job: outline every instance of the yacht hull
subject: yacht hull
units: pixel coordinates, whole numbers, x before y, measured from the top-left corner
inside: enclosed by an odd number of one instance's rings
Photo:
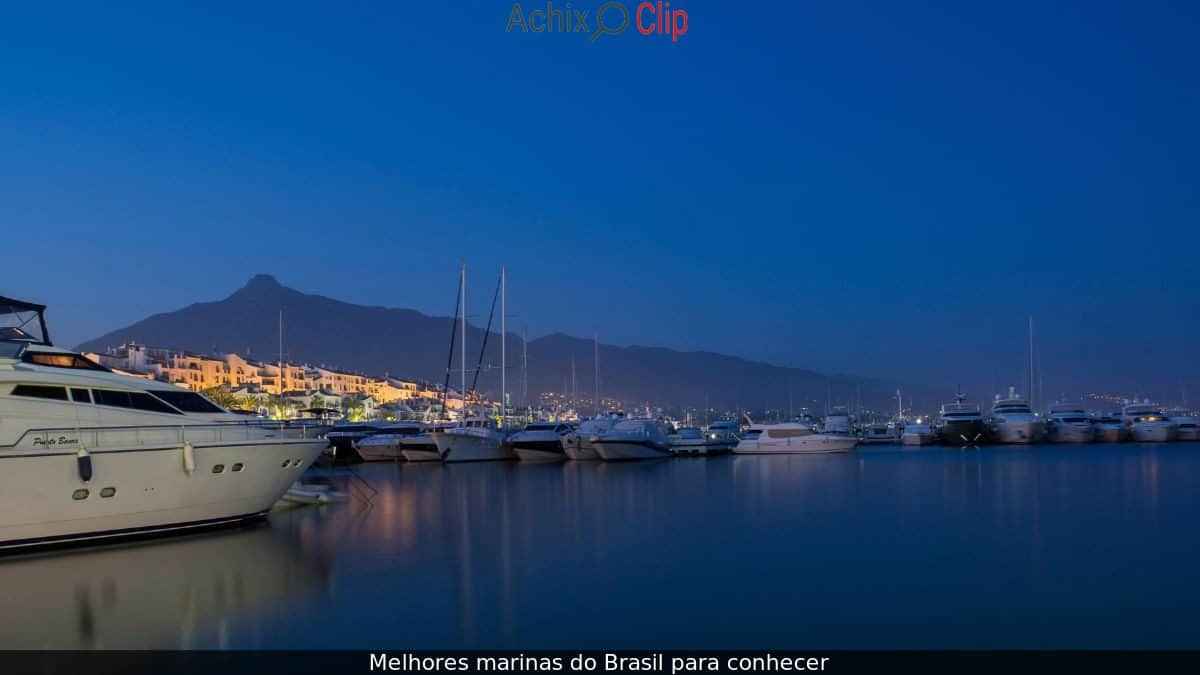
[[[607,461],[618,461],[656,459],[671,456],[670,448],[651,443],[635,441],[593,441],[593,445],[600,459]]]
[[[1047,440],[1052,443],[1075,444],[1080,444],[1091,443],[1096,437],[1096,432],[1090,427],[1085,427],[1062,424],[1056,424],[1049,429],[1047,435]]]
[[[1043,437],[1043,425],[1038,422],[1010,422],[997,423],[992,430],[994,442],[1002,444],[1030,444],[1039,442]]]
[[[569,434],[563,437],[562,444],[564,453],[569,459],[577,461],[595,461],[600,459],[594,445],[588,440],[577,434]]]
[[[514,458],[509,449],[504,445],[502,438],[493,435],[483,436],[449,433],[443,433],[434,435],[434,440],[443,462],[451,463],[508,460]]]
[[[1187,428],[1181,428],[1177,430],[1175,440],[1182,441],[1193,441],[1200,440],[1200,428],[1191,427]]]
[[[522,462],[552,462],[565,461],[567,458],[560,440],[551,441],[519,443],[514,443],[512,447],[513,451]]]
[[[1134,424],[1131,428],[1131,437],[1134,442],[1147,443],[1167,442],[1171,440],[1173,435],[1173,428],[1167,425],[1157,424]]]
[[[940,438],[945,444],[958,446],[967,445],[976,445],[986,442],[985,429],[982,420],[970,420],[966,421],[946,421],[940,429]]]
[[[1118,428],[1110,428],[1098,427],[1096,431],[1096,438],[1097,442],[1106,443],[1119,443],[1125,441],[1127,437],[1125,430]]]
[[[364,462],[396,461],[403,458],[401,447],[399,443],[390,443],[386,444],[378,443],[358,443],[353,447]]]
[[[116,538],[172,533],[236,523],[265,515],[327,446],[324,440],[279,440],[271,442],[258,441],[193,444],[194,469],[189,473],[186,468],[185,451],[181,446],[98,449],[90,453],[91,478],[85,482],[75,453],[0,452],[0,551],[23,550],[41,546],[103,541]]]
[[[916,446],[929,445],[936,442],[936,436],[932,433],[904,433],[901,438],[901,444],[908,446]]]
[[[855,437],[848,436],[814,434],[810,435],[762,441],[758,440],[743,440],[732,451],[737,454],[820,454],[843,453],[852,451],[859,441]]]

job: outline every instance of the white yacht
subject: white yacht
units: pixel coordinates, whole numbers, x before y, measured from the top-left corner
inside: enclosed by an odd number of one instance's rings
[[[353,443],[353,448],[365,462],[382,461],[395,461],[403,458],[403,441],[408,438],[418,436],[423,433],[423,426],[420,422],[412,421],[403,421],[387,425],[378,433],[367,436]]]
[[[438,431],[433,434],[433,438],[443,462],[453,463],[457,462],[490,461],[514,459],[514,456],[506,443],[507,435],[504,430],[500,429],[495,420],[488,418],[467,419],[463,425]]]
[[[523,429],[509,437],[508,442],[512,450],[520,460],[528,462],[563,461],[567,459],[563,446],[563,437],[572,430],[570,424],[559,422],[528,423]]]
[[[1015,388],[1010,387],[1008,396],[1004,398],[997,394],[992,409],[990,423],[990,429],[995,442],[1003,444],[1031,444],[1043,440],[1045,429],[1044,422],[1033,412],[1028,401],[1015,393]]]
[[[822,428],[823,433],[828,434],[837,434],[850,435],[852,427],[852,418],[846,407],[842,406],[835,406],[831,410],[825,417]]]
[[[1175,433],[1175,426],[1159,406],[1144,401],[1140,403],[1134,403],[1125,406],[1122,411],[1122,420],[1128,429],[1131,439],[1136,442],[1166,442],[1174,439]]]
[[[1194,412],[1184,409],[1173,409],[1167,412],[1169,420],[1175,425],[1175,440],[1182,441],[1193,441],[1200,440],[1200,425],[1198,425],[1198,419]]]
[[[1051,406],[1046,426],[1047,440],[1052,443],[1089,443],[1096,439],[1095,421],[1088,414],[1085,407],[1081,404],[1067,403],[1060,403]]]
[[[894,444],[898,442],[897,429],[893,426],[886,423],[872,423],[865,426],[863,429],[860,440],[861,444]]]
[[[708,456],[729,453],[736,442],[731,443],[727,436],[719,429],[715,431],[705,431],[697,427],[682,427],[670,434],[669,439],[672,453],[678,456]]]
[[[577,429],[566,434],[562,438],[563,449],[568,458],[574,460],[596,460],[600,459],[592,442],[592,438],[610,430],[619,422],[625,419],[625,414],[621,412],[613,412],[606,415],[599,416],[583,421]]]
[[[910,422],[904,426],[903,432],[901,436],[901,442],[903,445],[914,446],[931,445],[937,441],[936,433],[928,423],[918,422]]]
[[[671,456],[671,447],[666,425],[656,420],[644,419],[626,419],[618,422],[609,430],[591,436],[590,441],[600,458],[607,461],[651,459]]]
[[[741,440],[733,451],[738,454],[819,454],[849,452],[857,445],[858,439],[847,434],[815,433],[810,426],[796,423],[782,423],[778,424],[753,424],[744,432]]]
[[[1121,418],[1114,414],[1108,414],[1092,418],[1094,422],[1095,437],[1098,442],[1105,443],[1118,443],[1127,440],[1129,436],[1129,431],[1121,419]]]
[[[428,423],[423,425],[420,434],[400,438],[400,451],[405,460],[410,462],[441,461],[442,458],[433,435],[454,427],[453,423]]]
[[[329,443],[326,439],[305,437],[307,430],[233,415],[200,395],[169,384],[114,373],[79,354],[53,346],[47,334],[43,306],[0,297],[0,549],[16,549],[75,542],[97,542],[125,536],[178,532],[235,523],[264,516]]]

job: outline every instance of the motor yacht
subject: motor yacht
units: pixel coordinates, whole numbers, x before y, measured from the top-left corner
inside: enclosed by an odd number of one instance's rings
[[[1175,440],[1182,441],[1193,441],[1200,440],[1200,425],[1198,425],[1198,419],[1194,412],[1184,409],[1173,409],[1167,412],[1168,417],[1175,426]]]
[[[733,452],[739,454],[819,454],[849,452],[858,444],[858,439],[847,434],[815,433],[809,425],[794,423],[780,423],[778,424],[753,424],[745,432]]]
[[[852,428],[852,418],[846,407],[842,406],[834,406],[824,419],[822,428],[822,432],[826,434],[838,434],[847,435],[851,434]]]
[[[713,422],[705,429],[711,443],[716,443],[723,452],[731,451],[737,444],[740,440],[740,429],[737,422],[730,420],[724,420]]]
[[[995,442],[1003,444],[1030,444],[1040,442],[1045,436],[1045,424],[1032,410],[1028,401],[1016,394],[1015,388],[1010,387],[1007,397],[996,396],[989,421],[989,429]]]
[[[696,427],[681,427],[669,435],[671,452],[677,456],[708,456],[728,453],[732,450],[732,446],[727,438],[718,431],[706,431]]]
[[[422,423],[414,421],[403,421],[387,425],[377,433],[365,437],[353,443],[353,448],[362,459],[367,462],[380,461],[395,461],[403,458],[403,443],[405,439],[421,435],[424,431]]]
[[[509,460],[515,458],[506,442],[508,434],[491,418],[475,418],[466,420],[463,425],[437,431],[432,436],[443,462],[451,463],[462,462]]]
[[[938,435],[943,443],[959,446],[971,446],[986,442],[985,433],[986,429],[979,406],[975,404],[967,404],[965,395],[959,391],[955,398],[955,402],[943,404],[940,409],[937,430]]]
[[[1047,440],[1052,443],[1089,443],[1096,439],[1095,419],[1089,416],[1083,404],[1069,403],[1060,403],[1051,406],[1046,426]]]
[[[53,346],[48,336],[43,306],[0,297],[0,549],[15,549],[180,532],[235,523],[263,517],[329,443],[323,438],[304,437],[308,430],[232,414],[199,394],[165,383],[119,374],[74,352]]]
[[[400,442],[400,452],[406,461],[413,462],[436,461],[440,462],[442,458],[433,435],[454,427],[454,423],[441,422],[423,424],[421,433],[416,435],[401,437]]]
[[[599,416],[583,421],[577,429],[566,434],[562,438],[563,449],[568,458],[574,460],[600,460],[591,439],[612,429],[617,423],[625,419],[625,414],[621,412],[612,412],[606,415]]]
[[[1112,414],[1108,414],[1093,418],[1096,441],[1104,443],[1118,443],[1127,440],[1129,436],[1129,431],[1119,416]]]
[[[657,420],[643,419],[626,419],[618,422],[608,430],[591,436],[590,441],[601,460],[613,461],[651,459],[671,456],[671,447],[667,425]]]
[[[937,439],[937,435],[933,429],[928,423],[918,422],[910,422],[904,426],[903,432],[901,436],[901,444],[908,446],[916,446],[929,445],[935,443]]]
[[[860,439],[861,444],[894,444],[898,442],[897,430],[895,427],[886,423],[872,423],[864,426]]]
[[[570,424],[559,422],[528,423],[523,429],[509,437],[508,442],[512,450],[521,461],[530,462],[563,461],[567,459],[563,445],[563,437],[573,429]]]
[[[355,463],[365,461],[355,448],[357,443],[368,437],[385,431],[385,426],[379,423],[339,423],[327,432],[326,436],[330,442],[331,451],[336,462],[350,462]]]
[[[1175,425],[1165,414],[1160,407],[1147,401],[1140,403],[1134,403],[1125,406],[1122,411],[1122,420],[1128,429],[1131,439],[1136,442],[1166,442],[1174,439],[1175,433]]]

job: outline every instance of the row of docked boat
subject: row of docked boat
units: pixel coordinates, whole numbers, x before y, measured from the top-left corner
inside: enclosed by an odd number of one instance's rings
[[[797,423],[752,425],[744,430],[734,421],[717,421],[705,427],[675,427],[660,419],[630,418],[619,412],[590,418],[577,424],[557,421],[531,423],[512,431],[506,431],[492,419],[474,419],[458,425],[403,422],[381,426],[355,425],[334,428],[329,434],[335,455],[368,461],[438,461],[448,463],[516,459],[529,462],[576,460],[626,461],[682,456],[710,456],[733,452],[742,454],[846,452],[858,444],[858,439],[849,435],[818,433],[810,425]]]

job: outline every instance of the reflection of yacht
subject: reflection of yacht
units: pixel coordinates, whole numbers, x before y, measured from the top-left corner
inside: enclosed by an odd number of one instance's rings
[[[1044,434],[1044,424],[1032,410],[1028,401],[1015,393],[1015,388],[1010,387],[1008,397],[1004,399],[997,395],[991,411],[990,426],[993,437],[996,442],[1004,444],[1028,444],[1040,442]]]
[[[952,445],[975,445],[985,441],[984,433],[985,428],[979,406],[965,403],[966,396],[960,392],[955,396],[955,402],[943,404],[940,410],[938,426],[938,434],[943,442]]]
[[[1128,430],[1120,418],[1112,414],[1096,417],[1094,421],[1095,437],[1098,442],[1107,443],[1117,443],[1125,441],[1128,437]]]
[[[614,412],[584,421],[578,429],[563,436],[562,441],[564,451],[568,458],[575,460],[595,460],[600,459],[592,443],[591,438],[609,430],[625,417],[624,412]]]
[[[1193,441],[1200,440],[1200,427],[1198,424],[1197,418],[1193,412],[1183,409],[1173,409],[1168,412],[1168,417],[1175,427],[1175,440],[1184,441]]]
[[[437,431],[432,436],[443,462],[460,462],[506,460],[514,458],[506,444],[506,433],[498,427],[494,419],[486,418],[467,419],[464,425]]]
[[[734,449],[735,454],[815,454],[849,452],[859,441],[852,436],[839,434],[814,433],[810,426],[794,423],[751,425],[744,433],[742,439]]]
[[[521,461],[563,461],[567,458],[563,448],[562,437],[571,430],[570,424],[562,423],[535,423],[527,424],[524,429],[510,436],[508,443]]]
[[[639,419],[618,421],[610,430],[591,436],[590,441],[600,458],[606,461],[649,459],[671,456],[670,445],[666,425],[655,420]]]
[[[932,444],[936,442],[936,434],[928,423],[913,422],[905,425],[901,438],[902,445],[912,445],[916,446]]]
[[[86,549],[49,556],[21,557],[0,562],[5,611],[0,614],[0,629],[5,649],[44,650],[124,649],[139,650],[220,648],[228,637],[223,630],[239,619],[325,593],[330,581],[330,552],[305,546],[295,534],[267,526],[123,546]]]
[[[1051,406],[1047,423],[1047,440],[1053,443],[1091,443],[1095,438],[1096,433],[1094,420],[1089,416],[1083,405],[1079,404],[1060,404]]]
[[[0,331],[0,549],[162,532],[232,523],[264,515],[328,443],[324,440],[302,437],[306,431],[231,414],[200,395],[169,384],[118,374],[76,353],[53,347],[46,335],[43,306],[0,298],[0,320],[12,322]]]
[[[405,460],[412,462],[433,461],[441,461],[441,456],[434,439],[434,434],[453,427],[452,423],[423,424],[421,434],[403,437],[400,441],[401,453]]]
[[[366,437],[353,443],[353,448],[364,461],[394,461],[402,458],[403,444],[404,439],[420,435],[423,431],[423,423],[412,421],[390,423],[378,433]]]
[[[1127,405],[1122,409],[1122,419],[1129,431],[1130,436],[1134,442],[1164,442],[1172,440],[1174,436],[1174,425],[1158,406],[1146,401]]]

